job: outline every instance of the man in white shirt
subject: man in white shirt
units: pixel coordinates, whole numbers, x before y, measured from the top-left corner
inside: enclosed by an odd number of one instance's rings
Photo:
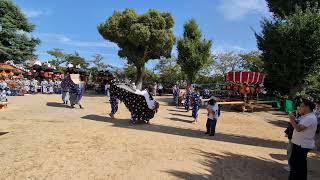
[[[291,141],[293,145],[292,149],[292,153],[290,157],[289,161],[291,168],[289,180],[307,180],[307,155],[309,151],[315,148],[315,143],[314,139],[317,128],[317,119],[313,111],[315,108],[315,104],[308,100],[303,100],[300,106],[299,110],[301,115],[302,115],[299,119],[299,123],[296,122],[294,114],[292,112],[289,116],[290,122],[294,128],[293,136]]]

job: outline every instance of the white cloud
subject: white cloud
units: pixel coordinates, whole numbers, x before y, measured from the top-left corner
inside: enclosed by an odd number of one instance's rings
[[[34,10],[28,9],[24,9],[22,10],[25,15],[28,17],[26,18],[33,18],[41,16],[48,15],[50,14],[50,11],[48,10]]]
[[[60,34],[48,33],[38,33],[33,35],[37,36],[36,37],[40,38],[41,41],[47,43],[55,43],[72,46],[79,47],[98,48],[115,48],[117,47],[116,44],[106,41],[84,41],[74,40],[69,37],[65,35]]]
[[[232,21],[236,20],[240,20],[244,18],[249,14],[251,13],[260,14],[266,14],[268,13],[268,9],[267,4],[265,0],[221,0],[219,6],[218,4],[218,9],[220,13],[222,13],[227,20],[231,20]]]
[[[224,43],[224,44],[217,45],[217,44],[213,46],[212,51],[214,54],[218,54],[218,53],[231,51],[240,52],[248,51],[248,50],[238,45],[232,45]]]

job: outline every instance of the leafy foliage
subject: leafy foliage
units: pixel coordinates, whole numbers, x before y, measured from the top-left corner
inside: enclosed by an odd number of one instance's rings
[[[189,85],[194,82],[197,75],[200,70],[208,66],[211,55],[212,40],[208,40],[202,39],[202,35],[195,20],[191,19],[185,23],[184,27],[184,31],[183,38],[179,39],[177,47],[178,53],[178,59],[177,63],[181,66],[181,70],[186,74]]]
[[[319,10],[306,8],[306,10],[300,10],[289,16],[284,20],[264,20],[262,23],[262,28],[263,30],[261,34],[256,34],[259,49],[261,50],[266,72],[268,73],[269,88],[273,90],[277,90],[285,94],[289,93],[289,95],[294,96],[296,92],[301,90],[304,85],[304,80],[309,73],[315,70],[320,61],[320,15]]]
[[[80,66],[82,68],[87,68],[89,65],[88,61],[87,63],[86,60],[84,58],[79,55],[80,54],[76,52],[73,54],[67,54],[66,57],[66,61],[69,63],[73,64],[75,66]]]
[[[257,51],[251,51],[253,52],[243,53],[239,54],[239,56],[242,60],[242,69],[249,71],[256,72],[263,72],[264,70],[264,63],[261,58],[261,53]]]
[[[307,9],[308,5],[310,7],[314,7],[320,5],[320,0],[267,0],[268,6],[271,12],[273,12],[277,17],[284,18],[295,13],[297,8],[299,8],[303,10]]]
[[[176,58],[170,58],[166,59],[160,59],[158,64],[157,64],[155,68],[159,73],[159,82],[161,82],[164,86],[169,87],[171,87],[181,81],[185,79],[184,73],[181,71],[181,67],[178,65],[176,61],[177,61]]]
[[[58,68],[62,63],[66,62],[66,56],[68,56],[64,53],[63,53],[61,49],[55,48],[46,52],[48,53],[48,54],[54,57],[54,59],[50,60],[49,63],[54,66]]]
[[[162,57],[170,57],[172,48],[175,42],[175,38],[172,30],[174,23],[173,19],[170,13],[162,13],[155,9],[151,9],[143,14],[139,15],[132,9],[125,9],[123,12],[117,11],[104,22],[98,25],[98,31],[105,39],[117,44],[120,49],[118,52],[119,56],[128,60],[128,64],[133,64],[137,69],[137,75],[136,82],[138,88],[141,88],[144,74],[144,67],[146,62],[151,59],[159,59]]]
[[[91,61],[90,62],[94,64],[96,68],[97,66],[98,70],[100,68],[107,68],[108,66],[108,65],[103,63],[103,61],[104,57],[100,54],[96,54],[94,55],[93,56],[93,60]]]
[[[242,70],[243,63],[242,60],[238,54],[232,51],[228,51],[230,52],[224,52],[220,53],[216,56],[216,60],[214,64],[213,65],[216,72],[214,73],[224,76],[227,72],[231,71],[235,71]]]
[[[27,34],[33,32],[35,26],[29,23],[25,16],[18,7],[9,0],[0,0],[0,24],[1,28],[0,33],[0,63],[9,60],[14,60],[15,63],[21,63],[36,57],[34,54],[35,48],[40,42],[40,40],[36,38],[31,37]]]

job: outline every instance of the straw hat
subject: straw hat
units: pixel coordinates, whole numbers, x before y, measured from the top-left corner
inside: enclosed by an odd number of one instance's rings
[[[80,84],[80,75],[78,74],[70,74],[70,77],[72,81],[76,84]]]

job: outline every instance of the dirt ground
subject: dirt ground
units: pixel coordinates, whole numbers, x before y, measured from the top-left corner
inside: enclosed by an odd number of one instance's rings
[[[111,108],[105,96],[85,96],[83,102],[85,109],[71,109],[63,107],[59,95],[34,95],[36,96],[10,97],[9,108],[0,110],[0,180],[23,179],[51,179],[55,180],[88,179],[129,179],[133,180],[154,179],[183,179],[244,180],[278,180],[287,179],[288,173],[281,168],[286,164],[286,152],[287,140],[283,132],[287,124],[287,118],[281,112],[271,111],[260,111],[253,113],[243,113],[228,111],[223,111],[217,126],[217,133],[215,137],[208,137],[204,135],[206,116],[205,108],[200,110],[200,121],[197,125],[191,124],[191,112],[187,113],[182,109],[177,109],[167,104],[171,97],[162,97],[158,99],[161,104],[160,110],[150,125],[142,125],[130,126],[129,121],[130,115],[122,103],[116,120],[110,119],[107,115]],[[311,153],[309,157],[309,179],[314,180],[320,179],[320,154]]]

